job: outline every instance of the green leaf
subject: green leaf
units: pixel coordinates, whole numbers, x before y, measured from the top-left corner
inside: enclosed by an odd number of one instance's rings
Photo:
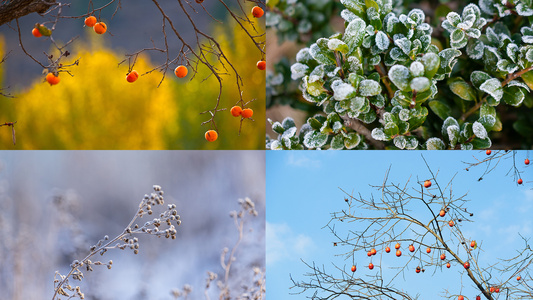
[[[384,131],[385,134],[390,137],[396,136],[399,132],[399,128],[398,128],[397,124],[396,124],[392,122],[389,122],[385,124]]]
[[[472,145],[474,149],[486,149],[491,147],[493,145],[489,137],[482,139],[478,138],[474,138],[471,142]]]
[[[377,3],[373,0],[365,0],[365,4],[367,8],[367,9],[372,7],[376,9],[378,11],[379,11],[379,7]]]
[[[331,149],[336,150],[342,150],[344,147],[344,138],[341,134],[337,134],[339,135],[334,136],[330,144],[331,145]]]
[[[474,89],[465,81],[460,77],[456,77],[454,78],[450,78],[447,82],[452,92],[456,95],[463,99],[463,100],[472,101],[476,99],[476,93]]]
[[[526,84],[527,84],[529,88],[533,90],[533,71],[528,71],[530,72],[523,73],[521,77]]]
[[[341,3],[350,11],[356,15],[360,17],[363,17],[364,15],[364,9],[362,5],[360,5],[360,2],[356,0],[341,0]]]
[[[319,148],[325,145],[327,141],[328,137],[328,135],[327,134],[323,134],[319,132],[315,131],[310,131],[305,135],[303,143],[308,148]]]
[[[479,89],[482,84],[488,80],[492,77],[488,74],[482,71],[473,71],[471,74],[470,79],[472,83],[474,86],[475,87]]]
[[[480,90],[485,92],[492,96],[496,101],[499,101],[502,97],[504,93],[501,84],[500,80],[496,78],[491,78],[483,83],[479,88]]]
[[[328,42],[328,48],[333,51],[338,51],[344,54],[348,53],[349,49],[347,44],[346,44],[342,41],[338,39],[330,39]]]
[[[273,124],[272,125],[272,130],[279,134],[283,134],[283,133],[285,130],[281,124],[282,123],[276,122]]]
[[[430,79],[435,75],[439,68],[440,64],[440,58],[437,54],[433,53],[427,53],[422,57],[421,62],[425,68],[425,72],[424,76]]]
[[[504,88],[503,89],[503,100],[508,104],[513,106],[517,106],[521,105],[522,101],[524,100],[525,96],[521,89],[517,86],[508,86]]]
[[[410,88],[414,91],[419,92],[423,92],[429,89],[431,84],[430,80],[428,78],[424,77],[415,77],[417,78],[413,78],[410,83]]]
[[[355,133],[349,133],[345,135],[344,142],[344,146],[348,149],[352,149],[356,147],[360,144],[361,138],[359,134]]]
[[[450,116],[452,111],[450,107],[445,103],[439,100],[433,100],[428,103],[428,105],[433,112],[434,113],[440,118],[444,120]]]
[[[318,120],[314,117],[312,117],[308,119],[307,122],[314,130],[320,130],[321,126],[322,128],[323,123]]]
[[[322,64],[334,64],[335,62],[335,58],[332,52],[323,50],[316,43],[311,45],[310,49],[310,53],[315,60]]]

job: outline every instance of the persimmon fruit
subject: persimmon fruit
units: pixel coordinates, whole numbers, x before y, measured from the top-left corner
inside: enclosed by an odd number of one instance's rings
[[[491,150],[486,150],[486,155],[491,155]]]
[[[33,28],[32,30],[32,34],[33,36],[38,38],[42,36],[42,35],[38,29],[39,28]]]
[[[89,27],[94,27],[97,22],[97,21],[96,17],[92,16],[90,16],[86,18],[85,17],[84,24]]]
[[[386,254],[387,253],[390,253],[391,250],[390,247],[387,246],[385,249]]]
[[[242,109],[240,106],[233,106],[230,111],[232,116],[237,117],[241,115],[243,110]]]
[[[354,272],[356,271],[356,266],[354,265],[351,267],[351,271]]]
[[[266,68],[266,62],[263,60],[259,61],[258,61],[256,65],[259,70],[265,70]]]
[[[432,184],[430,180],[425,180],[424,183],[424,187],[427,188],[431,187]]]
[[[93,30],[98,34],[104,34],[107,30],[107,25],[103,22],[98,22],[93,26]]]
[[[137,71],[136,70],[132,70],[126,77],[126,80],[130,83],[132,83],[136,81],[139,77],[139,75]]]
[[[253,110],[249,108],[245,108],[247,109],[242,110],[242,117],[245,118],[251,118],[253,115]]]
[[[254,6],[252,9],[252,14],[255,18],[259,18],[263,16],[264,12],[264,11],[261,7],[257,6]]]
[[[46,76],[46,81],[51,85],[56,85],[60,82],[60,78],[59,77],[52,73],[48,73]]]
[[[175,74],[178,78],[182,78],[184,77],[188,74],[188,70],[186,66],[181,65],[177,67],[176,68],[174,72]]]
[[[209,130],[205,133],[205,137],[207,141],[212,142],[216,141],[218,137],[218,133],[214,130]]]

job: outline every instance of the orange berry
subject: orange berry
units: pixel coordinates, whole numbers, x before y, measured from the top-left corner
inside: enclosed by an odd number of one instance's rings
[[[139,77],[139,75],[137,71],[136,70],[132,70],[126,77],[126,80],[130,83],[132,83],[136,81]]]
[[[390,247],[387,246],[385,249],[386,254],[387,253],[390,253],[391,250]]]
[[[425,188],[427,188],[431,187],[432,184],[430,180],[425,180],[424,185]]]
[[[439,215],[440,217],[444,217],[446,213],[443,209],[441,211],[440,209]]]
[[[240,106],[233,106],[230,111],[232,116],[237,117],[241,115],[243,110],[242,109]]]
[[[94,31],[98,34],[104,34],[107,30],[107,25],[103,22],[97,22],[93,27]]]
[[[491,150],[486,150],[486,155],[491,155]]]
[[[264,12],[262,8],[258,6],[254,6],[252,9],[252,14],[255,18],[259,18],[263,16]]]
[[[519,281],[521,280],[521,276],[519,276],[516,278],[518,282]]]
[[[218,137],[218,133],[214,130],[209,130],[205,133],[205,137],[207,141],[212,142],[216,141]]]
[[[253,110],[249,108],[247,108],[242,111],[242,117],[245,118],[251,118],[253,115]]]
[[[526,164],[524,165],[529,165],[530,164],[530,160],[526,158],[524,162]]]
[[[451,266],[450,262],[449,264],[448,262],[446,265],[447,268],[450,268]]]
[[[46,81],[51,85],[55,85],[59,83],[60,81],[60,80],[59,76],[56,76],[52,73],[48,73],[46,76]]]
[[[42,35],[38,29],[37,28],[33,28],[32,31],[32,35],[38,38],[42,36]]]
[[[520,186],[523,182],[523,181],[520,177],[517,181],[517,182]]]
[[[428,254],[431,253],[431,249],[429,246],[426,250],[426,251]]]
[[[354,272],[356,271],[356,266],[354,265],[351,267],[351,271]]]
[[[260,70],[265,70],[266,68],[266,61],[262,60],[260,61],[258,61],[257,64],[257,68]]]
[[[395,249],[399,249],[400,248],[400,244],[398,243],[395,245]]]
[[[377,252],[378,251],[374,248],[373,247],[370,251],[371,255],[375,255]]]
[[[401,256],[402,252],[399,250],[396,251],[396,256],[399,257]]]
[[[175,69],[175,74],[178,78],[182,78],[186,76],[188,74],[188,70],[185,66],[181,65]]]
[[[87,17],[84,21],[85,25],[89,27],[94,27],[97,22],[97,21],[96,17],[92,16]]]
[[[441,254],[440,258],[441,260],[445,260],[446,256],[444,253],[442,254]]]

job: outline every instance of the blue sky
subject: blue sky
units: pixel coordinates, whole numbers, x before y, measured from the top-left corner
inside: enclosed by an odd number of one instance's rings
[[[306,281],[304,274],[310,271],[301,260],[323,266],[331,274],[341,276],[341,272],[333,266],[347,269],[352,265],[352,257],[336,256],[350,251],[348,247],[333,247],[334,237],[327,228],[322,228],[329,222],[331,213],[347,208],[341,188],[349,193],[360,193],[365,197],[372,195],[379,199],[380,194],[368,185],[381,185],[386,171],[390,166],[389,182],[405,185],[409,179],[408,187],[420,189],[419,182],[432,177],[422,158],[423,154],[443,189],[453,178],[452,193],[456,196],[467,194],[466,199],[471,201],[464,206],[474,213],[473,222],[461,222],[461,229],[467,239],[474,239],[481,244],[478,261],[483,268],[497,262],[499,258],[509,258],[525,245],[518,233],[525,237],[533,237],[533,222],[529,213],[533,207],[533,180],[532,165],[525,167],[524,160],[531,152],[522,151],[515,154],[516,165],[524,181],[523,186],[516,185],[516,178],[511,170],[513,158],[510,154],[502,159],[497,167],[478,182],[487,165],[478,166],[466,171],[466,163],[487,158],[486,152],[476,151],[417,151],[413,152],[401,151],[298,151],[270,151],[266,153],[267,163],[266,189],[267,195],[267,290],[268,299],[302,299],[313,294],[309,292],[295,296],[289,294],[299,290],[291,288],[290,273],[295,280]],[[413,295],[419,294],[421,299],[444,298],[446,289],[452,295],[462,294],[473,300],[478,293],[460,267],[455,264],[450,270],[431,267],[423,274],[414,274],[415,265],[409,264],[409,270],[394,281],[396,286],[408,291]],[[362,278],[376,273],[380,268],[371,271],[366,267],[370,260],[365,253],[356,253],[355,260],[358,267],[356,274]],[[380,255],[373,257],[373,263],[380,266],[385,274],[398,262],[393,254],[381,256],[382,249],[377,249]],[[404,254],[399,260],[404,263],[408,260],[406,245],[401,247]],[[338,230],[347,229],[346,224],[337,222]],[[415,213],[420,212],[420,207],[413,206]],[[492,156],[503,153],[494,151]]]

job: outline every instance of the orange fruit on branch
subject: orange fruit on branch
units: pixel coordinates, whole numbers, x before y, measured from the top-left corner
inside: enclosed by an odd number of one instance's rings
[[[247,108],[242,111],[242,117],[245,118],[251,118],[253,115],[253,110],[249,108]]]
[[[136,81],[139,77],[139,75],[137,71],[136,70],[132,70],[126,77],[126,80],[130,83],[132,83]]]
[[[351,267],[351,271],[354,272],[356,271],[356,266],[354,265]]]
[[[92,16],[90,16],[86,18],[85,17],[84,24],[89,27],[94,27],[97,22],[97,21],[96,17]]]
[[[486,155],[490,155],[491,154],[491,150],[486,150]]]
[[[430,180],[425,180],[424,185],[425,188],[427,188],[431,187],[432,184]]]
[[[517,181],[517,182],[520,186],[523,182],[523,181],[520,177]]]
[[[188,74],[188,70],[186,66],[181,65],[177,67],[176,68],[174,72],[175,74],[178,78],[182,78],[184,77]]]
[[[259,61],[257,63],[257,68],[260,70],[265,70],[266,68],[266,62],[263,60]]]
[[[98,34],[104,34],[107,30],[107,25],[103,22],[98,22],[93,26],[93,30]]]
[[[42,36],[42,35],[38,29],[39,28],[33,28],[32,31],[32,35],[38,38]]]
[[[401,256],[402,252],[399,250],[396,251],[396,256],[399,257]]]
[[[207,141],[212,142],[216,141],[218,137],[218,133],[214,130],[209,130],[205,133],[205,137]]]
[[[242,109],[240,106],[233,106],[230,111],[232,116],[237,117],[241,115],[243,110]]]
[[[59,83],[60,82],[60,78],[59,77],[52,73],[48,73],[46,76],[46,81],[51,85],[55,85]]]
[[[264,11],[261,7],[257,6],[254,6],[252,9],[252,14],[255,18],[259,18],[263,16],[264,12]]]

